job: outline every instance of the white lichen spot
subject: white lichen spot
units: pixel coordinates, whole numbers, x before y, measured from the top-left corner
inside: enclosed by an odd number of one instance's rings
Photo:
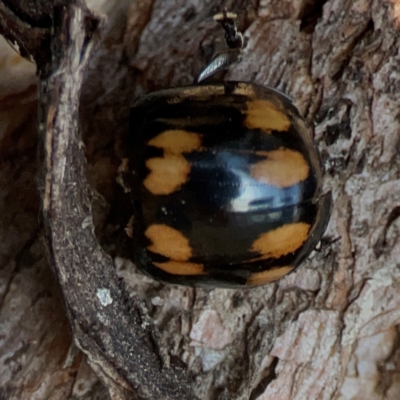
[[[92,216],[90,215],[86,217],[85,218],[82,223],[82,228],[85,229],[88,227],[93,225],[93,223]]]
[[[156,296],[151,299],[151,303],[155,306],[162,306],[164,302],[163,301],[161,298],[162,297]]]
[[[110,305],[112,302],[113,301],[109,289],[102,288],[98,288],[96,293],[97,297],[102,305],[103,307]]]

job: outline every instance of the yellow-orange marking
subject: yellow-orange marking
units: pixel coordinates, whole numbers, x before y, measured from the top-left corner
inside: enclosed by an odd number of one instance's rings
[[[148,227],[145,232],[146,237],[151,240],[152,244],[148,246],[148,250],[176,261],[187,261],[192,255],[192,250],[189,244],[189,241],[182,233],[175,229],[163,224],[153,224]]]
[[[164,263],[155,262],[153,263],[156,267],[161,269],[171,274],[178,275],[204,275],[203,265],[187,262],[168,261]]]
[[[149,141],[148,144],[155,147],[160,148],[164,150],[164,156],[146,160],[146,166],[150,171],[143,183],[146,188],[154,195],[168,195],[180,189],[180,187],[188,181],[191,168],[189,162],[184,158],[182,154],[198,150],[201,146],[201,135],[183,130],[166,130]]]
[[[268,152],[261,152],[265,153],[266,159],[259,162],[251,166],[250,171],[250,175],[255,179],[263,183],[275,186],[279,188],[289,187],[306,179],[309,175],[310,168],[306,160],[300,152],[284,148],[281,148],[277,150]]]
[[[182,185],[186,183],[191,169],[189,162],[181,155],[166,155],[162,158],[151,158],[146,161],[146,166],[150,171],[149,173],[143,182],[144,186],[154,195],[167,195],[179,189]]]
[[[179,154],[191,152],[199,149],[201,145],[201,135],[199,134],[183,130],[166,130],[149,141],[148,144],[155,147],[164,149],[168,153],[179,155]]]
[[[268,133],[273,130],[278,131],[286,131],[290,128],[291,123],[287,115],[281,111],[271,102],[267,100],[254,100],[247,102],[246,118],[244,124],[251,129],[261,129]]]
[[[310,228],[309,224],[302,222],[287,224],[263,234],[257,239],[253,243],[251,250],[258,252],[264,257],[269,258],[278,258],[293,252],[300,248],[307,239]]]
[[[254,273],[249,277],[247,281],[247,285],[260,285],[277,280],[286,275],[293,270],[293,266],[283,266],[256,273]]]

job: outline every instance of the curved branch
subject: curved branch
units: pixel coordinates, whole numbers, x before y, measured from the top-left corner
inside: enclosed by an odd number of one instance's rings
[[[0,34],[4,36],[7,40],[13,44],[17,44],[22,57],[29,58],[31,55],[34,60],[38,61],[40,58],[44,49],[43,45],[47,42],[50,36],[50,29],[41,28],[32,26],[28,23],[23,21],[9,8],[2,2],[0,2]]]
[[[50,29],[33,28],[0,2],[0,14],[1,30],[9,40],[18,43],[24,56],[33,56],[37,62],[39,74],[43,79],[39,82],[40,101],[39,132],[43,140],[41,155],[44,161],[42,176],[42,203],[45,232],[52,265],[60,283],[76,343],[88,357],[89,362],[114,396],[120,398],[161,399],[195,399],[194,395],[185,375],[185,371],[173,363],[165,353],[155,325],[147,315],[144,305],[138,298],[126,296],[117,276],[112,259],[102,251],[95,237],[91,211],[91,196],[86,177],[86,164],[78,121],[80,92],[85,69],[94,44],[98,41],[100,21],[93,16],[82,1],[76,0],[63,7],[58,6],[53,8],[54,33],[50,37]]]

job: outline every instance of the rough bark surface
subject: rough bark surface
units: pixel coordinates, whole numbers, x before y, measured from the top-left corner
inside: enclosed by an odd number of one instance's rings
[[[149,91],[190,83],[215,50],[223,36],[211,17],[218,9],[213,1],[162,1],[138,0],[88,4],[107,16],[100,42],[91,52],[79,41],[96,27],[77,22],[75,7],[66,21],[62,9],[51,22],[58,25],[54,35],[76,22],[67,43],[59,40],[46,50],[47,8],[27,14],[18,25],[3,24],[9,13],[19,14],[21,7],[10,8],[7,1],[0,3],[0,32],[10,40],[29,24],[39,30],[24,41],[25,51],[39,61],[47,58],[50,51],[58,51],[59,59],[50,64],[63,72],[61,78],[43,71],[40,84],[33,76],[35,67],[0,46],[0,310],[0,399],[46,399],[167,398],[162,394],[187,389],[171,398],[194,399],[189,383],[198,399],[263,399],[341,399],[396,400],[400,398],[400,220],[399,91],[400,5],[394,0],[287,0],[233,1],[226,4],[239,14],[239,25],[247,39],[242,62],[230,69],[227,79],[252,81],[280,89],[290,95],[313,129],[326,167],[325,190],[332,190],[334,201],[332,217],[321,248],[294,273],[274,284],[251,290],[197,289],[163,285],[138,273],[130,261],[121,257],[119,233],[126,223],[121,212],[130,206],[115,179],[123,150],[120,140],[127,131],[129,107],[137,96]],[[48,264],[39,214],[45,211],[45,231],[55,275]],[[67,132],[75,132],[80,120],[88,165],[81,163],[82,142]],[[47,120],[38,137],[36,109],[38,101]],[[104,254],[93,237],[92,211],[98,240],[114,258],[114,263]],[[45,159],[47,163],[47,179],[36,179]],[[74,201],[54,202],[60,192]],[[85,186],[85,167],[94,196]],[[86,357],[72,344],[72,332]],[[37,160],[37,146],[47,151]],[[101,378],[102,384],[86,363],[86,359]],[[38,184],[44,204],[40,210]],[[146,384],[155,377],[160,386]],[[122,362],[128,363],[122,370],[114,367]],[[56,168],[64,156],[68,162]],[[75,97],[83,80],[80,98]]]

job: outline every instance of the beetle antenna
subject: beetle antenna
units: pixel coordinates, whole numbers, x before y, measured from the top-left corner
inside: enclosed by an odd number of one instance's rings
[[[243,47],[243,35],[238,30],[235,21],[237,15],[232,12],[228,12],[225,7],[221,13],[216,14],[213,18],[216,21],[221,25],[225,32],[225,41],[228,48],[221,53],[216,55],[210,63],[201,71],[196,80],[197,83],[203,81],[218,72],[229,68],[234,63],[240,60],[241,55],[241,51]]]

